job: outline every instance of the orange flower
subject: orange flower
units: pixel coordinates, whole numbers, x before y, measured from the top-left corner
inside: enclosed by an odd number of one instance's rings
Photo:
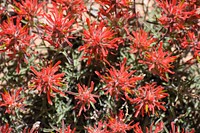
[[[32,65],[30,68],[32,71],[36,76],[35,78],[30,81],[34,84],[33,88],[36,88],[40,93],[41,94],[42,92],[47,93],[47,95],[48,103],[52,105],[52,100],[51,102],[50,96],[54,96],[54,94],[52,94],[53,91],[58,93],[62,95],[63,96],[65,95],[62,91],[57,88],[58,87],[62,86],[61,82],[62,78],[64,75],[64,73],[55,74],[58,70],[59,69],[59,65],[61,62],[62,61],[58,61],[54,66],[51,66],[51,65],[45,68],[42,68],[41,72],[36,71]]]

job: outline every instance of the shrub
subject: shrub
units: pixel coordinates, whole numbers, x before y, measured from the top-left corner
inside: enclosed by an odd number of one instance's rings
[[[148,4],[141,0],[53,0],[49,3],[45,1],[37,0],[5,0],[0,2],[0,113],[0,132],[5,133],[19,132],[26,133],[48,132],[63,133],[82,133],[86,132],[93,133],[156,133],[161,132],[180,133],[191,133],[198,132],[200,128],[199,122],[200,118],[199,112],[200,78],[200,60],[199,21],[200,17],[199,12],[199,2],[195,0],[150,0]],[[147,5],[152,2],[151,6]]]

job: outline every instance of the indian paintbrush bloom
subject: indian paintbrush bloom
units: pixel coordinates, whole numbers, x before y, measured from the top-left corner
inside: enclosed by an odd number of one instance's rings
[[[30,67],[31,71],[37,76],[30,81],[34,84],[31,87],[38,90],[41,95],[42,92],[47,94],[47,97],[48,103],[52,105],[52,102],[50,98],[52,96],[54,96],[53,92],[55,92],[61,94],[63,96],[65,95],[62,91],[57,88],[62,86],[62,79],[65,74],[63,73],[57,73],[59,68],[59,63],[60,65],[61,61],[59,61],[53,66],[51,65],[45,68],[45,67],[39,72],[32,66]],[[55,74],[56,73],[58,74]]]
[[[168,79],[167,79],[165,74],[168,73],[174,74],[174,72],[173,72],[169,69],[174,67],[170,64],[173,63],[175,61],[176,57],[177,56],[171,56],[171,53],[167,51],[163,51],[162,43],[160,43],[160,45],[158,49],[157,50],[153,48],[152,49],[151,51],[147,52],[146,53],[144,59],[139,61],[140,63],[148,65],[149,71],[156,75],[160,76],[160,77],[166,81],[168,81]]]
[[[155,39],[153,38],[149,38],[148,33],[141,29],[137,31],[134,31],[132,32],[133,36],[129,35],[130,40],[134,41],[133,42],[133,46],[132,44],[131,47],[129,48],[131,48],[130,52],[133,53],[139,52],[140,53],[147,51],[151,46],[151,44],[155,42]]]
[[[76,19],[81,17],[83,13],[87,11],[85,6],[84,4],[84,0],[56,0],[56,3],[62,4],[63,7],[66,7],[66,12],[69,13],[70,13],[70,18],[74,18]]]
[[[63,43],[67,43],[70,46],[72,46],[72,44],[68,39],[73,37],[69,34],[74,30],[72,27],[72,26],[75,21],[74,19],[70,18],[70,14],[65,14],[66,7],[62,7],[61,5],[57,5],[56,3],[53,3],[53,7],[48,7],[50,13],[45,13],[41,15],[46,19],[46,24],[41,25],[41,28],[44,29],[45,33],[49,36],[44,35],[44,40],[48,42],[56,48],[62,47]]]
[[[127,133],[126,131],[133,129],[134,125],[130,125],[134,122],[132,121],[127,124],[126,124],[123,111],[121,109],[118,115],[114,117],[110,117],[108,121],[108,125],[107,123],[108,129],[112,130],[109,132],[112,133]]]
[[[100,97],[99,96],[94,94],[92,94],[92,92],[94,89],[94,83],[92,80],[91,85],[89,90],[88,87],[84,85],[81,86],[80,84],[77,85],[78,89],[78,94],[76,95],[75,93],[75,99],[78,100],[76,108],[78,106],[80,106],[80,109],[78,115],[79,116],[81,115],[82,111],[86,112],[90,107],[91,102],[92,104],[96,103],[95,97],[96,98]],[[87,105],[87,109],[86,107]]]
[[[15,109],[19,109],[23,107],[25,105],[23,104],[24,98],[21,98],[20,93],[22,90],[22,88],[18,88],[20,89],[12,89],[10,92],[6,91],[4,93],[0,93],[2,98],[2,101],[0,101],[0,107],[6,107],[6,109],[5,113],[11,114],[10,113],[14,114],[16,112],[13,112],[17,110]]]
[[[39,16],[43,7],[42,7],[44,3],[45,2],[39,3],[38,0],[20,0],[20,2],[19,2],[16,0],[14,0],[14,2],[15,6],[13,8],[15,12],[19,15],[22,15],[27,20],[31,23],[32,23],[31,20],[32,22],[34,17],[35,18]]]
[[[165,102],[161,102],[160,100],[168,96],[168,94],[164,92],[164,88],[161,86],[157,86],[155,82],[154,82],[150,84],[145,84],[147,85],[140,87],[136,92],[135,90],[135,95],[136,97],[132,99],[129,97],[126,98],[130,101],[130,102],[135,104],[136,105],[135,107],[136,111],[135,116],[136,118],[140,112],[141,113],[143,117],[145,113],[148,113],[149,116],[151,111],[153,115],[154,114],[155,114],[156,107],[159,111],[161,109],[165,111],[167,109],[162,105],[166,103]]]
[[[160,23],[166,27],[164,28],[170,28],[170,32],[177,29],[185,29],[184,24],[186,24],[186,20],[192,18],[193,16],[197,16],[196,9],[196,7],[192,4],[191,6],[188,2],[179,0],[156,0],[156,1],[158,5],[162,10],[162,14],[161,18],[159,18]],[[188,8],[191,7],[192,5],[192,8]]]
[[[95,0],[100,6],[98,14],[98,19],[103,20],[106,18],[106,20],[108,20],[112,27],[114,31],[118,34],[124,34],[124,28],[127,28],[127,26],[131,26],[127,24],[131,23],[129,22],[135,18],[136,14],[132,9],[134,5],[133,4],[132,0],[114,0]]]
[[[103,75],[96,71],[95,73],[100,77],[102,82],[106,83],[106,87],[102,88],[105,90],[107,95],[108,93],[112,96],[116,98],[116,100],[118,100],[120,96],[126,93],[129,94],[133,94],[133,90],[132,90],[135,86],[137,81],[139,81],[143,79],[143,77],[139,76],[134,76],[132,75],[136,72],[133,70],[129,72],[130,66],[125,66],[126,62],[126,61],[128,59],[124,58],[123,62],[119,64],[120,68],[118,71],[116,68],[112,67],[111,69],[107,69],[108,72]]]
[[[33,37],[34,36],[29,35],[29,27],[28,29],[27,25],[23,26],[22,21],[22,17],[18,16],[16,17],[12,17],[7,19],[7,21],[3,21],[1,25],[0,26],[1,31],[0,32],[0,53],[5,53],[11,61],[16,60],[17,64],[17,66],[16,70],[19,74],[20,68],[20,64],[25,61],[26,63],[26,58],[24,58],[30,55],[27,52],[27,50],[30,46],[30,42]]]
[[[89,19],[87,19],[88,31],[86,28],[83,32],[83,36],[84,36],[83,40],[85,41],[84,45],[79,47],[78,51],[83,51],[84,55],[82,58],[85,59],[87,59],[87,64],[90,64],[93,59],[97,61],[106,61],[107,55],[112,53],[111,52],[110,50],[118,49],[118,46],[121,40],[120,38],[115,37],[115,33],[108,27],[107,28],[104,21],[99,22],[101,23],[93,22],[91,25]]]

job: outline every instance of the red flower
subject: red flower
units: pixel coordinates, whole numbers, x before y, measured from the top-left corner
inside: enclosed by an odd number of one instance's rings
[[[117,98],[123,94],[127,93],[131,93],[132,95],[133,91],[134,90],[130,90],[135,87],[136,82],[143,79],[143,77],[134,77],[133,74],[136,71],[132,71],[128,72],[130,68],[129,66],[127,67],[125,66],[126,62],[127,59],[125,57],[123,61],[120,65],[120,70],[117,70],[113,67],[107,71],[109,72],[104,75],[101,75],[100,73],[96,71],[95,73],[102,79],[100,80],[106,83],[106,87],[103,89],[108,91],[106,91],[106,94],[110,93],[110,95],[116,98],[117,101],[119,99]]]
[[[111,131],[110,133],[126,133],[126,131],[133,129],[134,125],[131,126],[131,125],[133,121],[132,121],[128,124],[125,123],[125,121],[124,114],[122,110],[121,109],[118,115],[119,116],[111,117],[110,117],[107,125],[108,127]]]
[[[77,86],[78,86],[78,93],[77,95],[75,94],[76,95],[75,98],[76,99],[78,100],[77,105],[78,106],[80,105],[81,106],[79,111],[78,116],[80,116],[83,109],[85,113],[90,107],[90,104],[93,103],[93,104],[96,103],[95,97],[97,98],[100,96],[96,95],[90,93],[93,91],[94,87],[94,82],[91,82],[91,86],[89,90],[88,87],[84,85],[82,87],[79,83]],[[88,108],[86,110],[86,104]],[[73,94],[72,92],[71,94]]]
[[[133,129],[134,133],[143,133],[141,126],[140,127],[139,123],[140,122],[136,123]]]
[[[101,5],[100,12],[99,10],[99,15],[101,15],[100,17],[106,16],[107,18],[113,22],[121,19],[125,19],[122,17],[125,16],[130,15],[129,18],[131,15],[129,13],[130,9],[132,5],[132,1],[130,0],[119,0],[115,1],[107,0],[96,0],[94,1]]]
[[[12,128],[10,128],[8,123],[5,124],[7,125],[0,126],[0,132],[3,133],[11,133],[12,132]]]
[[[190,31],[186,31],[188,32],[184,33],[184,37],[182,38],[180,38],[181,44],[182,47],[184,48],[188,48],[192,49],[194,54],[193,56],[196,58],[197,56],[197,59],[199,55],[200,57],[200,40],[199,42],[200,35],[197,33],[196,35],[195,32]]]
[[[200,57],[200,41],[199,41],[195,43],[193,49],[194,47],[194,56],[197,57],[198,61]]]
[[[119,48],[118,47],[119,42],[120,44],[120,39],[116,37],[114,37],[115,34],[110,28],[106,27],[104,22],[102,21],[99,23],[93,22],[91,25],[88,18],[87,20],[88,30],[85,30],[83,31],[85,44],[78,49],[79,51],[83,51],[85,55],[84,54],[83,59],[88,59],[87,64],[90,64],[92,59],[94,59],[97,61],[105,61],[108,54],[111,53],[110,50]]]
[[[164,123],[162,121],[158,123],[155,125],[155,127],[154,132],[152,128],[153,128],[153,124],[152,123],[149,129],[146,127],[146,132],[149,133],[158,133],[162,131],[164,127]]]
[[[159,20],[161,24],[165,26],[166,28],[170,28],[170,32],[171,31],[175,29],[180,29],[184,28],[184,24],[186,21],[186,19],[188,19],[196,15],[196,8],[194,5],[191,9],[193,10],[188,10],[191,5],[187,2],[186,1],[174,0],[164,0],[166,1],[160,0],[156,0],[156,1],[161,9],[162,9],[162,16]]]
[[[153,83],[144,85],[146,86],[141,87],[135,92],[136,96],[136,98],[132,99],[129,96],[128,99],[132,102],[130,103],[134,103],[137,105],[135,106],[136,110],[135,117],[137,117],[140,112],[144,117],[144,113],[148,113],[148,115],[149,115],[151,111],[154,115],[155,113],[155,108],[161,109],[165,111],[167,109],[161,104],[165,104],[165,102],[161,102],[159,101],[169,95],[162,90],[165,89],[161,86],[157,86],[156,88],[156,84],[155,82]]]
[[[149,49],[151,44],[155,42],[155,39],[151,38],[149,40],[148,35],[148,33],[141,29],[138,31],[133,31],[132,33],[134,37],[130,36],[129,35],[130,39],[131,40],[133,41],[133,45],[131,46],[131,50],[130,52],[134,53],[138,52],[141,53],[148,50]]]
[[[124,34],[124,28],[127,27],[127,24],[130,24],[130,20],[132,20],[134,19],[136,15],[132,8],[134,7],[132,0],[114,0],[116,1],[110,0],[95,0],[100,6],[98,14],[99,19],[102,20],[106,19],[112,24],[113,30],[117,32],[119,34]]]
[[[70,46],[72,46],[72,43],[67,39],[72,38],[69,34],[73,31],[72,26],[75,20],[69,18],[70,14],[64,14],[65,8],[60,5],[58,5],[55,3],[53,3],[53,7],[48,7],[50,11],[50,13],[45,13],[42,15],[46,18],[44,19],[48,22],[45,25],[41,26],[45,31],[45,35],[46,34],[49,36],[45,36],[44,39],[45,40],[57,48],[62,46],[65,42]]]
[[[10,59],[16,59],[18,64],[16,69],[18,73],[19,71],[21,62],[22,62],[25,60],[25,56],[29,56],[29,55],[26,51],[29,46],[30,46],[30,40],[34,37],[29,35],[29,28],[28,30],[27,26],[22,26],[22,22],[21,24],[22,17],[11,17],[13,18],[8,18],[8,20],[3,22],[0,26],[1,31],[0,32],[0,53],[5,52],[5,53],[9,58]],[[16,20],[16,25],[15,23]]]
[[[162,43],[160,43],[160,45],[158,49],[159,50],[153,49],[151,50],[153,51],[147,52],[146,53],[146,54],[144,58],[144,60],[141,60],[138,62],[148,65],[149,69],[149,71],[156,75],[160,76],[163,79],[167,81],[168,81],[168,80],[165,75],[168,72],[172,74],[175,74],[169,69],[173,67],[170,63],[174,62],[176,58],[176,56],[170,56],[172,55],[168,53],[170,52],[164,52],[162,47]]]
[[[15,110],[20,108],[24,106],[23,102],[24,100],[24,99],[20,97],[20,93],[22,89],[23,88],[20,88],[16,90],[14,89],[11,90],[11,93],[10,93],[6,91],[4,93],[0,93],[2,97],[2,101],[0,101],[0,107],[4,106],[5,108],[6,106],[6,112],[4,112],[10,114],[10,113],[14,114],[16,112],[14,112]]]
[[[65,95],[62,91],[57,88],[58,87],[62,86],[61,82],[62,78],[64,75],[64,73],[54,74],[58,71],[59,67],[59,64],[62,62],[58,61],[54,66],[51,65],[45,68],[42,68],[41,72],[36,71],[32,65],[30,68],[32,71],[36,76],[35,78],[30,81],[34,84],[32,87],[37,89],[40,93],[41,94],[42,92],[47,93],[47,95],[48,103],[52,105],[52,100],[51,102],[50,96],[54,96],[54,94],[52,94],[53,91],[59,93],[64,96]]]
[[[71,14],[70,17],[73,18],[80,18],[82,15],[86,10],[86,8],[84,4],[84,0],[56,0],[56,3],[59,3],[63,5],[63,6],[67,8],[66,12],[70,13]]]
[[[21,0],[20,2],[16,2],[16,0],[14,0],[14,2],[15,6],[13,8],[14,10],[17,14],[25,16],[29,21],[29,22],[33,21],[33,18],[39,17],[38,16],[41,12],[43,4],[44,4],[43,2],[39,4],[38,1],[39,0]]]
[[[103,122],[102,121],[98,122],[98,123],[97,127],[95,124],[94,127],[88,126],[90,127],[86,127],[86,128],[88,132],[89,133],[109,133],[109,131],[107,131],[107,128],[105,123],[101,123]]]
[[[110,5],[110,7],[114,8],[111,6],[115,6],[113,5],[116,4],[116,6],[121,7],[129,7],[131,3],[131,0],[119,0],[115,2],[108,0],[95,0],[95,2],[96,2],[103,6]]]
[[[188,43],[189,43],[194,52],[194,57],[196,57],[200,56],[200,40],[199,42],[200,35],[195,35],[195,33],[193,32],[188,31],[187,33],[189,40],[188,38]]]

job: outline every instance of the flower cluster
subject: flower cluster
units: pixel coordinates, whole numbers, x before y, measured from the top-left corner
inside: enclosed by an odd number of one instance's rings
[[[199,93],[198,89],[200,84],[199,80],[200,76],[199,66],[200,60],[200,38],[199,34],[200,24],[199,6],[200,2],[195,0],[76,0],[0,0],[0,121],[0,133],[9,133],[13,132],[28,133],[48,132],[63,133],[87,132],[92,133],[158,133],[162,132],[175,133],[194,133],[194,129],[198,132],[200,127],[198,118],[199,114],[197,110],[200,110]],[[195,128],[187,131],[188,128]]]
[[[143,52],[147,51],[151,46],[151,44],[155,42],[155,39],[151,37],[150,39],[147,32],[146,32],[142,29],[141,29],[137,31],[133,31],[132,34],[133,36],[130,35],[129,37],[131,41],[132,39],[133,45],[132,44],[130,48],[131,48],[130,52],[132,53],[136,53],[137,52],[141,54]]]
[[[55,0],[57,4],[58,3],[62,5],[68,9],[64,10],[68,13],[70,13],[70,18],[72,18],[76,19],[81,18],[83,13],[86,12],[86,8],[84,4],[84,1],[82,0]]]
[[[188,48],[193,50],[193,54],[195,58],[199,56],[200,56],[200,40],[198,36],[198,33],[191,31],[187,31],[185,35],[182,36],[184,37],[180,39],[181,44],[184,49],[187,49]]]
[[[157,50],[154,48],[152,48],[152,50],[145,53],[146,54],[143,60],[140,60],[140,63],[148,65],[149,71],[156,75],[160,76],[163,79],[167,81],[168,81],[167,76],[166,78],[166,73],[169,73],[174,74],[174,72],[173,72],[169,69],[174,67],[170,64],[173,63],[175,61],[176,57],[177,56],[171,56],[171,54],[167,51],[163,51],[163,46],[161,42],[160,45]]]
[[[98,18],[103,20],[105,17],[108,21],[109,19],[110,24],[114,27],[114,29],[118,34],[122,34],[120,30],[126,28],[128,23],[132,23],[130,21],[134,19],[136,15],[136,14],[135,10],[132,9],[133,5],[133,2],[130,0],[115,0],[117,1],[109,0],[95,0],[95,2],[96,2],[101,6],[98,13]]]
[[[49,11],[50,9],[49,13],[44,13],[41,15],[45,18],[46,22],[46,23],[40,26],[45,32],[45,34],[43,38],[52,45],[56,48],[59,48],[63,46],[63,43],[67,43],[70,46],[72,46],[72,44],[68,39],[73,37],[68,34],[70,33],[74,30],[72,27],[73,24],[75,20],[72,18],[70,18],[70,14],[67,14],[65,13],[66,7],[62,7],[61,5],[54,3],[52,4],[55,6],[51,7],[48,7]],[[46,36],[47,35],[49,36]]]
[[[160,0],[156,0],[157,3],[160,8],[162,8],[162,16],[163,17],[159,18],[160,23],[166,27],[164,28],[170,28],[170,31],[178,30],[186,28],[184,26],[185,22],[189,19],[192,19],[192,17],[197,16],[198,16],[197,11],[197,10],[194,4],[196,0],[192,0],[192,3],[189,3],[185,1],[175,0],[163,0],[165,1]]]
[[[108,123],[107,125],[110,130],[112,130],[109,132],[114,133],[127,133],[127,131],[132,129],[134,126],[135,125],[130,125],[134,122],[132,121],[128,123],[130,124],[127,124],[125,123],[124,114],[122,110],[120,110],[118,116],[112,117],[109,118]]]
[[[121,39],[114,36],[115,34],[108,26],[107,28],[104,21],[99,22],[101,23],[93,22],[91,25],[89,19],[87,19],[87,21],[88,31],[86,28],[83,32],[83,36],[84,36],[83,40],[85,41],[84,45],[79,47],[78,51],[83,51],[84,53],[83,59],[87,59],[87,64],[90,64],[92,60],[99,61],[105,61],[109,53],[110,55],[111,51],[112,50],[117,49],[121,41]]]
[[[164,92],[164,88],[161,86],[157,86],[155,82],[154,83],[148,84],[139,88],[135,93],[136,97],[133,99],[132,100],[129,96],[127,99],[131,101],[129,102],[136,104],[135,108],[136,110],[135,117],[136,117],[141,113],[143,117],[145,113],[148,113],[149,116],[151,111],[153,115],[154,113],[155,115],[155,108],[159,109],[159,110],[161,109],[165,111],[167,109],[162,105],[166,103],[164,102],[160,102],[160,100],[168,96],[168,95],[169,94]]]
[[[100,96],[93,94],[90,93],[94,90],[94,82],[91,82],[91,85],[89,90],[88,87],[84,85],[82,86],[79,84],[77,85],[78,89],[78,95],[75,96],[75,99],[78,100],[77,105],[77,106],[80,105],[80,109],[78,115],[79,116],[81,115],[82,111],[87,112],[85,111],[88,110],[90,108],[90,104],[92,104],[96,103],[95,97],[96,98],[97,98]],[[86,104],[87,106],[87,110],[86,108]]]
[[[14,2],[16,6],[13,7],[13,9],[17,14],[27,18],[24,19],[28,20],[29,23],[32,23],[33,19],[38,17],[39,16],[40,16],[42,9],[42,5],[46,3],[39,3],[38,0],[21,0],[21,2],[15,1]]]
[[[118,114],[118,115],[109,116],[107,119],[107,121],[103,122],[98,122],[98,126],[90,127],[92,126],[86,127],[86,128],[89,133],[128,133],[126,132],[132,129],[137,125],[133,124],[133,121],[132,121],[127,124],[126,123],[126,118],[124,117],[124,113],[121,109]]]
[[[134,76],[132,75],[136,72],[133,70],[129,72],[130,66],[125,66],[126,62],[127,59],[125,57],[123,61],[120,65],[120,69],[118,70],[113,67],[112,68],[107,70],[108,72],[104,74],[106,75],[101,75],[100,73],[96,71],[96,74],[101,78],[102,82],[106,83],[106,87],[103,89],[106,90],[106,94],[108,94],[108,92],[111,96],[116,98],[117,101],[122,95],[123,94],[133,94],[134,92],[133,90],[137,82],[143,79],[143,77],[139,76]]]
[[[50,98],[50,96],[54,96],[53,91],[58,93],[64,96],[65,95],[62,91],[57,88],[58,87],[62,86],[62,79],[64,75],[64,73],[60,73],[56,74],[54,73],[58,72],[60,61],[53,66],[51,65],[45,68],[41,68],[43,69],[39,72],[32,66],[30,68],[32,72],[37,76],[30,81],[34,84],[30,87],[38,90],[40,94],[43,92],[47,94],[48,103],[52,105],[53,104]]]
[[[11,92],[5,91],[4,93],[0,93],[2,97],[2,101],[0,101],[0,107],[6,107],[6,109],[5,113],[12,114],[10,113],[15,114],[15,111],[18,109],[22,108],[24,106],[23,101],[26,99],[22,98],[21,99],[20,93],[22,90],[22,88],[18,88],[20,89],[12,89]]]
[[[30,46],[30,42],[33,37],[34,36],[29,35],[29,33],[27,25],[23,25],[22,21],[22,17],[18,16],[17,17],[13,17],[9,18],[8,19],[7,21],[3,21],[1,25],[0,26],[1,31],[0,32],[0,52],[1,54],[4,53],[7,55],[10,60],[16,60],[17,64],[17,66],[16,70],[19,74],[20,68],[20,63],[21,65],[23,61],[27,62],[25,57],[29,56],[29,54],[27,52],[28,47]]]

